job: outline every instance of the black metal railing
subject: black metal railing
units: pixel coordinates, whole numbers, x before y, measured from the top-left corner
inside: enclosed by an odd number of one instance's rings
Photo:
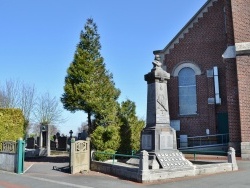
[[[140,158],[140,156],[139,155],[135,155],[132,151],[132,155],[123,154],[111,153],[105,152],[95,151],[94,150],[93,155],[98,154],[106,155],[110,155],[112,160],[112,164],[116,163],[115,162],[115,159],[118,157],[133,158]]]

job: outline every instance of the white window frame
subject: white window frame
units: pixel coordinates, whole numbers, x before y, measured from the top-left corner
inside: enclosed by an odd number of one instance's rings
[[[190,109],[190,113],[183,109],[181,105],[181,99],[179,94],[178,93],[179,105],[179,114],[182,115],[196,115],[197,113],[198,108],[197,104],[197,100],[196,83],[196,75],[200,75],[201,73],[201,71],[199,67],[195,64],[191,62],[185,62],[176,66],[172,73],[172,76],[177,77],[179,76],[180,71],[184,69],[185,68],[191,68],[194,72],[195,79],[195,83],[192,84],[194,85],[183,86],[186,87],[190,87],[192,89],[191,87],[195,87],[195,95],[191,95],[196,98],[194,99],[193,99],[195,104],[193,104],[193,109]],[[182,86],[180,88],[179,84],[179,80],[178,83],[179,93]]]

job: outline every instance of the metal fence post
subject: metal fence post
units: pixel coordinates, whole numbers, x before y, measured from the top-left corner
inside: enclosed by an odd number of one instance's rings
[[[17,146],[18,144],[17,149],[17,174],[22,174],[24,170],[24,140],[23,142],[22,138],[19,138],[17,141]]]
[[[75,153],[75,138],[71,138],[70,149],[69,157],[70,161],[70,173],[73,174],[75,173],[74,170],[75,163],[74,165],[75,161],[74,163]]]

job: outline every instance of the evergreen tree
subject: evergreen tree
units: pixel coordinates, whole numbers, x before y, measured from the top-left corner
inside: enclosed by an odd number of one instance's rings
[[[99,41],[100,37],[97,31],[97,26],[92,19],[88,19],[84,27],[84,31],[81,31],[80,36],[80,41],[77,47],[74,57],[73,61],[70,65],[67,71],[67,75],[65,79],[64,93],[61,98],[64,108],[72,112],[82,110],[86,112],[88,116],[89,131],[92,132],[94,128],[93,129],[91,119],[94,115],[96,118],[96,122],[100,123],[105,124],[110,121],[110,114],[115,113],[117,104],[116,100],[118,99],[120,92],[115,86],[112,74],[106,69],[103,57],[100,55],[101,45]]]
[[[127,100],[121,103],[121,107],[119,111],[119,117],[121,121],[121,125],[122,124],[120,129],[121,143],[119,150],[122,153],[127,153],[132,151],[133,150],[138,151],[140,148],[140,136],[141,132],[145,125],[144,121],[139,119],[136,115],[136,106],[134,102],[130,100]]]

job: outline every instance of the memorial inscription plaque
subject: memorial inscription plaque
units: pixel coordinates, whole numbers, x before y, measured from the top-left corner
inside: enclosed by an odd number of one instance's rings
[[[162,167],[162,168],[167,169],[176,169],[192,167],[192,164],[187,160],[185,158],[182,153],[177,150],[167,150],[165,151],[155,152],[157,159]]]
[[[143,134],[145,135],[142,135],[142,149],[147,150],[151,150],[152,148],[152,135],[147,134]]]
[[[160,134],[160,150],[171,149],[173,149],[173,135],[172,135],[168,133],[164,133]]]

